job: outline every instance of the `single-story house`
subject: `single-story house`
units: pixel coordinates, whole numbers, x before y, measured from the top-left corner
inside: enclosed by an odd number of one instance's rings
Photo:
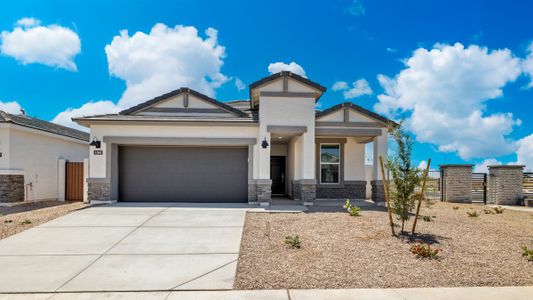
[[[54,200],[65,200],[65,166],[67,161],[80,162],[88,158],[89,146],[89,134],[81,131],[45,121],[22,114],[17,115],[0,111],[0,203],[27,201]],[[83,184],[83,179],[79,182]]]
[[[383,200],[383,186],[377,162],[379,156],[387,157],[388,119],[352,103],[346,102],[318,112],[315,108],[326,88],[308,79],[285,70],[250,84],[249,89],[250,100],[221,102],[188,88],[182,88],[160,96],[115,114],[73,118],[77,123],[90,128],[91,141],[88,200],[113,201],[244,202],[266,204],[275,195],[286,196],[311,204],[316,198],[333,199],[353,198],[364,199],[366,191],[365,168],[365,144],[373,142],[374,168],[372,183],[372,198],[377,201]]]

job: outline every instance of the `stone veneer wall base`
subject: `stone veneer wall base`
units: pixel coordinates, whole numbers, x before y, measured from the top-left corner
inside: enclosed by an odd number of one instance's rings
[[[7,203],[20,202],[24,201],[24,175],[0,175],[0,203]]]
[[[101,180],[87,179],[88,189],[87,191],[88,195],[88,199],[92,204],[94,200],[95,201],[105,201],[106,203],[111,201],[111,183],[107,181]]]
[[[319,199],[365,199],[366,195],[366,181],[346,181],[342,184],[337,186],[317,185],[316,190],[316,198]]]
[[[385,193],[384,183],[383,180],[372,180],[371,183],[372,192],[371,197],[372,201],[377,204],[384,203],[386,202]]]
[[[293,199],[302,201],[304,205],[313,205],[316,198],[317,192],[316,180],[312,179],[303,179],[299,180],[293,180],[292,185],[292,195]]]

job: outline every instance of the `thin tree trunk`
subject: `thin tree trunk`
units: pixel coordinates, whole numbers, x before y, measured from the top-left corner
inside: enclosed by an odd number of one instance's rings
[[[388,182],[386,179],[383,163],[383,160],[381,156],[379,156],[379,161],[381,169],[383,181],[384,181],[384,186],[386,202],[387,210],[388,210],[389,222],[391,227],[391,231],[393,236],[396,236],[395,232],[394,227],[390,205],[389,196]]]
[[[413,225],[412,230],[412,234],[414,235],[415,233],[417,222],[422,201],[424,196],[427,178],[430,167],[431,162],[431,158],[429,158],[428,161],[426,169],[424,175],[421,192],[417,208]]]

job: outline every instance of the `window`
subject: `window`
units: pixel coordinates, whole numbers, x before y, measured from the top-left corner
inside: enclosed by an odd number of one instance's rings
[[[339,183],[340,159],[340,144],[320,144],[320,183],[329,184]]]

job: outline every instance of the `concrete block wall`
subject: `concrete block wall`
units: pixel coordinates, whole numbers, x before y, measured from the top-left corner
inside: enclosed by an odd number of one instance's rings
[[[523,197],[523,165],[495,165],[491,166],[488,166],[489,171],[488,182],[488,196],[487,203],[501,205],[512,205],[517,204],[519,198]]]
[[[443,179],[443,201],[447,202],[464,203],[472,203],[472,169],[473,165],[469,164],[452,164],[448,165],[440,165]]]

